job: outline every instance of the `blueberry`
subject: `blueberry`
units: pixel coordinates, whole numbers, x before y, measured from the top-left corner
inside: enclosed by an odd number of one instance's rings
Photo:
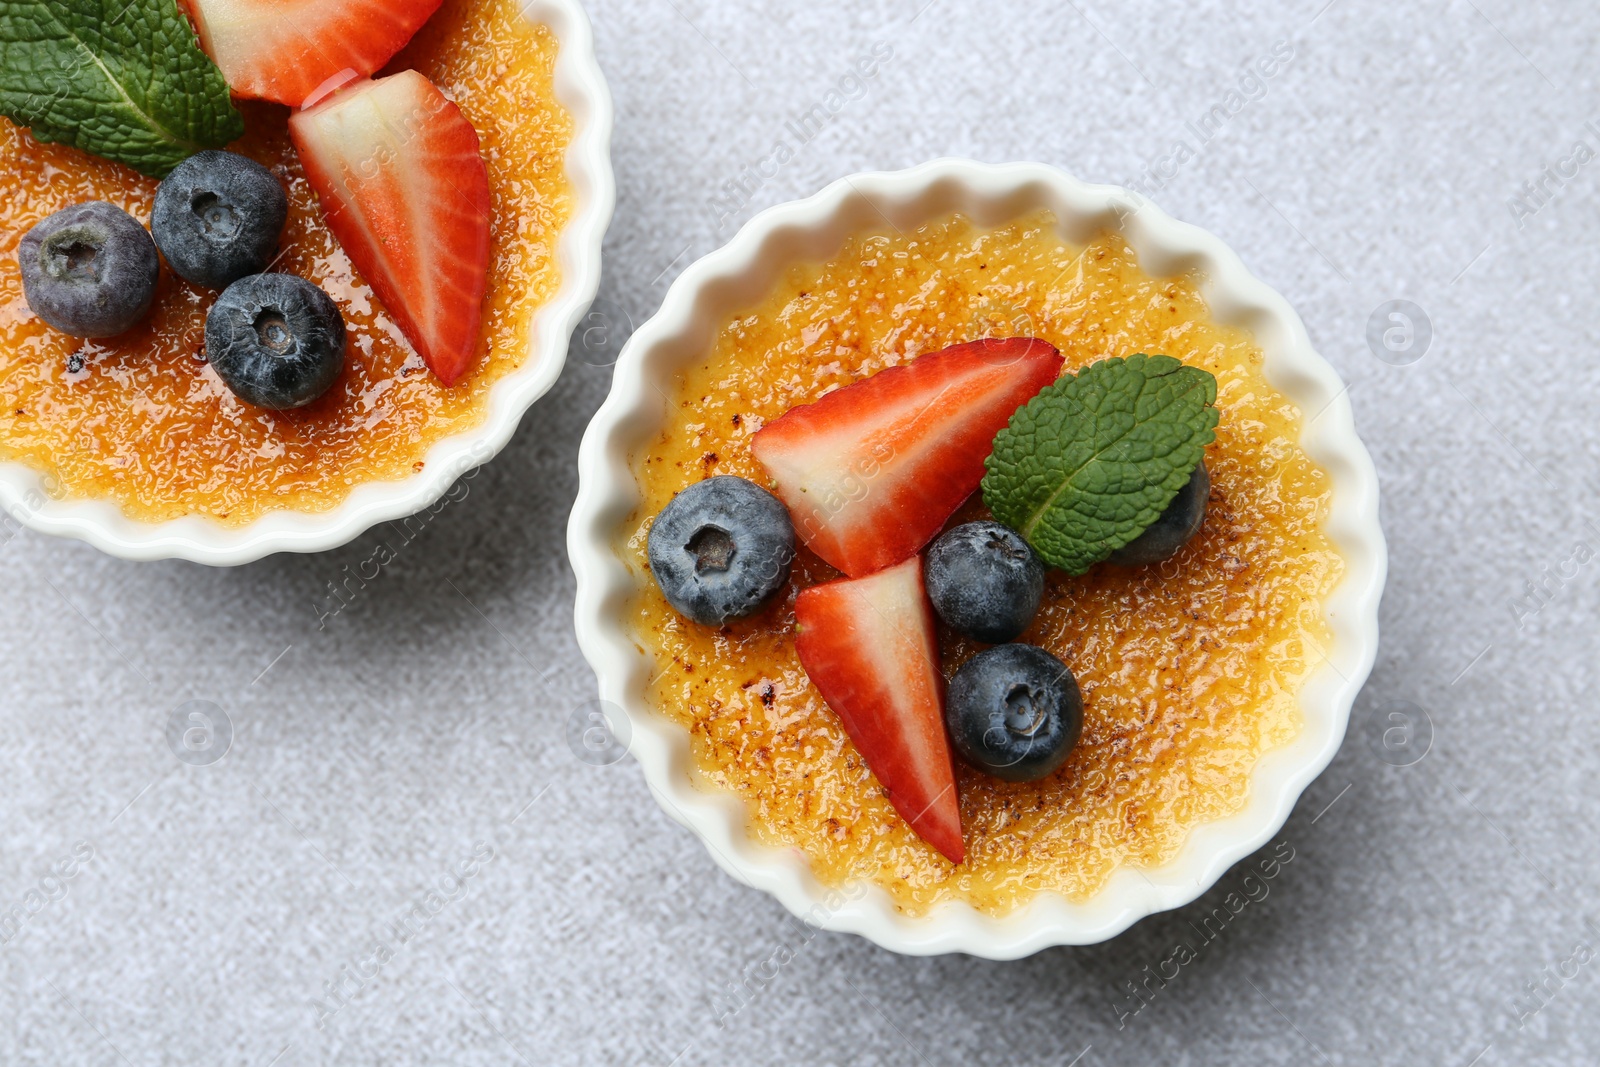
[[[982,521],[956,526],[935,540],[925,556],[925,586],[939,618],[957,632],[990,644],[1011,641],[1025,631],[1038,611],[1044,585],[1044,567],[1038,556],[1017,531],[996,522]]]
[[[946,701],[946,719],[952,741],[967,763],[996,777],[1013,782],[1036,781],[1059,769],[1082,732],[1082,700],[1076,680],[1067,666],[1044,649],[1025,643],[997,645],[974,656],[959,668],[949,683]]]
[[[346,327],[336,303],[315,285],[296,276],[274,273],[247,276],[232,283],[217,298],[207,315],[205,333],[207,359],[227,386],[246,403],[269,409],[290,409],[310,404],[329,388],[342,370],[346,345]]]
[[[25,298],[31,310],[52,327],[69,335],[88,338],[108,337],[125,332],[147,314],[156,293],[160,262],[150,235],[130,214],[105,201],[89,201],[58,211],[34,226],[19,242],[18,253]]]
[[[729,620],[754,613],[787,579],[795,552],[795,534],[787,509],[772,493],[741,477],[716,476],[691,485],[673,498],[654,520],[648,536],[648,558],[654,577],[669,603],[682,614],[703,625],[720,627]]]
[[[202,151],[185,159],[158,185],[151,217],[151,232],[172,270],[195,285],[221,290],[237,279],[264,271],[273,259],[287,216],[287,197],[281,184],[266,167],[244,156],[224,151]]]
[[[1198,531],[1204,520],[1210,487],[1209,474],[1202,461],[1159,518],[1132,541],[1112,553],[1108,558],[1111,563],[1131,567],[1161,562],[1176,554]]]

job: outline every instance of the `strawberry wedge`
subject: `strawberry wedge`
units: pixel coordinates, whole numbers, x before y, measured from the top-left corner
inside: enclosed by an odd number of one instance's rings
[[[469,368],[477,347],[490,248],[490,193],[477,133],[455,105],[421,74],[409,70],[381,79],[360,82],[291,117],[288,126],[307,178],[320,200],[328,225],[356,268],[371,286],[409,341],[444,385],[452,385]]]
[[[835,713],[897,811],[917,834],[956,865],[964,856],[957,789],[942,709],[943,691],[932,609],[924,592],[920,557],[914,556],[899,565],[864,578],[836,580],[800,591],[795,607],[798,630],[796,649],[809,678]]]
[[[441,0],[182,0],[204,46],[236,96],[270,100],[297,107],[331,84],[369,75],[389,61],[440,6]]]
[[[850,576],[865,575],[907,559],[926,545],[981,482],[994,437],[1017,409],[1059,376],[1063,361],[1054,346],[1032,338],[973,341],[925,355],[832,392],[814,403],[793,408],[752,437],[752,450],[773,481],[804,543],[828,563]]]

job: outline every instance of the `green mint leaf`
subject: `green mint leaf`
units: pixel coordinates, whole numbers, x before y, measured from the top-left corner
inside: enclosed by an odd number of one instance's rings
[[[1139,535],[1159,517],[1197,467],[1218,423],[1215,377],[1169,356],[1139,354],[1095,362],[1074,376],[1063,376],[1018,410],[995,438],[982,486],[984,502],[997,519],[1019,531],[1048,564],[1078,575]]]
[[[194,31],[173,0],[0,0],[0,112],[42,141],[61,142],[128,165],[147,175],[162,177],[187,156],[204,148],[220,148],[243,134],[243,121],[233,106],[222,73],[200,49]]]

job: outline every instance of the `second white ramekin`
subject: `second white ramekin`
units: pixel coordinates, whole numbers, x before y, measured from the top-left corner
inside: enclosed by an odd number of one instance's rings
[[[15,521],[37,531],[82,540],[114,556],[140,561],[176,557],[212,565],[239,565],[279,551],[314,552],[341,546],[379,522],[403,518],[433,504],[463,473],[493,457],[509,441],[526,410],[554,384],[564,365],[570,336],[594,298],[599,283],[602,240],[613,213],[615,198],[610,152],[613,111],[609,91],[595,55],[591,26],[579,0],[532,0],[521,9],[528,20],[548,26],[559,43],[553,81],[555,94],[575,124],[565,166],[577,208],[557,239],[560,288],[535,314],[528,341],[532,358],[491,387],[486,415],[476,427],[437,442],[425,455],[423,470],[401,480],[361,484],[339,505],[322,512],[275,511],[244,525],[230,526],[208,517],[192,516],[152,524],[130,518],[111,500],[58,498],[50,492],[42,473],[20,462],[0,462],[0,507]]]
[[[1260,847],[1282,826],[1304,788],[1330,761],[1343,740],[1350,708],[1372,665],[1378,644],[1377,609],[1386,574],[1386,553],[1378,517],[1378,483],[1369,455],[1355,433],[1350,405],[1339,377],[1312,348],[1300,318],[1280,295],[1252,276],[1222,241],[1118,187],[1085,184],[1047,166],[1023,163],[997,166],[942,159],[907,171],[856,175],[836,182],[813,197],[762,211],[723,248],[691,265],[673,284],[659,312],[634,333],[616,364],[612,391],[586,432],[579,455],[580,489],[569,527],[569,551],[577,577],[576,625],[581,648],[599,678],[600,697],[625,714],[630,747],[662,808],[703,839],[714,860],[737,879],[775,895],[791,912],[818,927],[857,933],[891,950],[911,954],[962,952],[995,959],[1018,958],[1050,945],[1094,943],[1110,938],[1143,916],[1193,901],[1236,862]],[[1196,827],[1175,859],[1157,868],[1120,868],[1099,892],[1081,903],[1047,892],[1005,917],[990,917],[963,903],[947,903],[919,917],[903,914],[880,887],[833,895],[813,877],[801,853],[762,846],[747,830],[747,812],[737,796],[696,786],[688,732],[652,708],[644,696],[653,663],[623,621],[627,604],[643,577],[630,574],[617,550],[621,526],[640,501],[631,458],[660,432],[676,370],[706,353],[718,328],[734,313],[766,296],[792,263],[830,259],[850,235],[892,226],[905,231],[958,210],[987,227],[1042,209],[1054,212],[1064,238],[1081,244],[1108,230],[1121,233],[1153,276],[1196,273],[1214,319],[1250,330],[1265,354],[1264,374],[1306,414],[1300,445],[1332,476],[1333,495],[1325,530],[1345,562],[1345,575],[1325,605],[1333,636],[1330,652],[1299,694],[1305,724],[1293,743],[1264,755],[1253,772],[1245,808],[1231,817]]]

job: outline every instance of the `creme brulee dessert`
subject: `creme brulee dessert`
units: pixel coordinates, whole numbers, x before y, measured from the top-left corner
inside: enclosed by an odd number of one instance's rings
[[[628,617],[654,664],[650,702],[690,732],[695,765],[708,783],[744,798],[753,835],[768,845],[800,849],[822,883],[876,882],[909,914],[955,899],[997,916],[1048,890],[1082,902],[1122,866],[1151,867],[1172,858],[1193,828],[1241,809],[1258,759],[1301,729],[1296,697],[1330,637],[1322,606],[1343,568],[1323,530],[1331,480],[1298,446],[1303,414],[1262,376],[1262,353],[1246,331],[1212,322],[1194,277],[1151,278],[1114,234],[1074,248],[1042,213],[990,230],[957,215],[910,232],[859,235],[828,262],[794,267],[767,298],[728,320],[701,361],[681,372],[663,433],[632,459],[643,501],[622,532],[622,552],[641,579]],[[1163,523],[1182,505],[1196,515],[1159,562],[1045,568],[1042,591],[993,648],[945,622],[947,606],[966,595],[936,582],[945,556],[987,552],[993,574],[1026,576],[1028,547],[1072,559],[1072,522],[1033,524],[985,527],[1011,468],[1037,457],[1018,442],[1026,411],[1083,414],[1051,390],[1087,389],[1099,374],[1113,396],[1137,369],[1215,386],[1184,409],[1149,407],[1176,460],[1151,476]],[[992,455],[981,493],[968,480],[923,530],[932,506],[894,481],[898,465],[924,462],[917,420],[940,419],[951,395],[960,396],[939,439],[969,432],[961,413],[1000,403],[963,447]],[[706,584],[745,552],[780,560],[792,542],[792,565],[765,565],[748,614],[711,604],[726,589]],[[1031,731],[1054,716],[1048,753],[1030,770],[1026,752],[984,764],[989,721]],[[915,391],[907,372],[939,362],[940,384],[896,415],[881,416]],[[892,521],[839,519],[897,494]],[[1062,667],[1028,690],[1005,680],[1042,663]],[[971,457],[949,456],[965,473],[924,478],[927,493],[970,474]],[[975,607],[1009,613],[1027,594],[1002,592]],[[721,507],[734,518],[695,527],[690,511]],[[982,653],[996,661],[965,679],[956,672]],[[1068,420],[1059,434],[1092,437],[1097,427]],[[686,536],[686,571],[666,557]],[[949,750],[928,704],[949,718]],[[930,684],[913,665],[926,654],[934,664]],[[961,735],[975,701],[980,729]],[[985,378],[984,360],[1012,376]],[[847,580],[818,551],[850,568]]]
[[[22,461],[45,474],[54,496],[108,498],[132,518],[154,522],[194,514],[241,525],[273,510],[329,510],[364,482],[401,479],[421,469],[430,446],[483,420],[491,386],[529,361],[533,313],[559,289],[556,238],[573,212],[573,195],[562,170],[573,123],[553,95],[556,40],[547,28],[528,22],[510,0],[384,0],[404,28],[373,46],[372,6],[332,0],[290,11],[280,32],[230,30],[217,21],[229,6],[198,0],[188,6],[236,98],[245,134],[225,147],[263,165],[287,195],[287,218],[263,277],[290,276],[323,291],[343,325],[342,367],[331,349],[308,389],[275,406],[260,406],[223,379],[208,352],[207,320],[223,284],[199,285],[179,276],[166,243],[149,310],[119,335],[86,339],[52,327],[29,307],[19,266],[19,240],[46,217],[85,202],[105,201],[149,228],[159,182],[125,165],[61,143],[43,143],[17,124],[0,118],[0,400],[0,458]],[[290,120],[328,112],[368,86],[404,85],[428,96],[390,106],[402,116],[392,147],[360,159],[337,159],[337,136],[291,143]],[[383,68],[317,108],[296,112],[272,100],[300,103],[308,58],[283,50],[290,32],[316,35],[333,63],[356,65],[326,41],[358,45]],[[384,261],[368,273],[353,263],[369,219],[396,203],[420,220],[429,200],[471,202],[486,175],[487,199],[456,240],[455,220],[431,214],[409,235],[376,234]],[[460,269],[458,308],[392,306],[448,289],[441,272]],[[390,245],[460,250],[459,262],[407,264]],[[372,201],[352,176],[398,181]],[[380,299],[369,274],[391,267],[391,299]],[[322,188],[308,179],[308,158],[332,176]],[[457,135],[476,131],[479,174],[471,173],[473,148]],[[465,159],[438,163],[450,136]],[[454,128],[436,130],[432,122],[447,107]],[[262,73],[255,37],[266,58],[282,66]],[[446,318],[461,336],[441,342]],[[345,230],[329,225],[334,211],[343,211]],[[433,183],[406,186],[415,172]]]

